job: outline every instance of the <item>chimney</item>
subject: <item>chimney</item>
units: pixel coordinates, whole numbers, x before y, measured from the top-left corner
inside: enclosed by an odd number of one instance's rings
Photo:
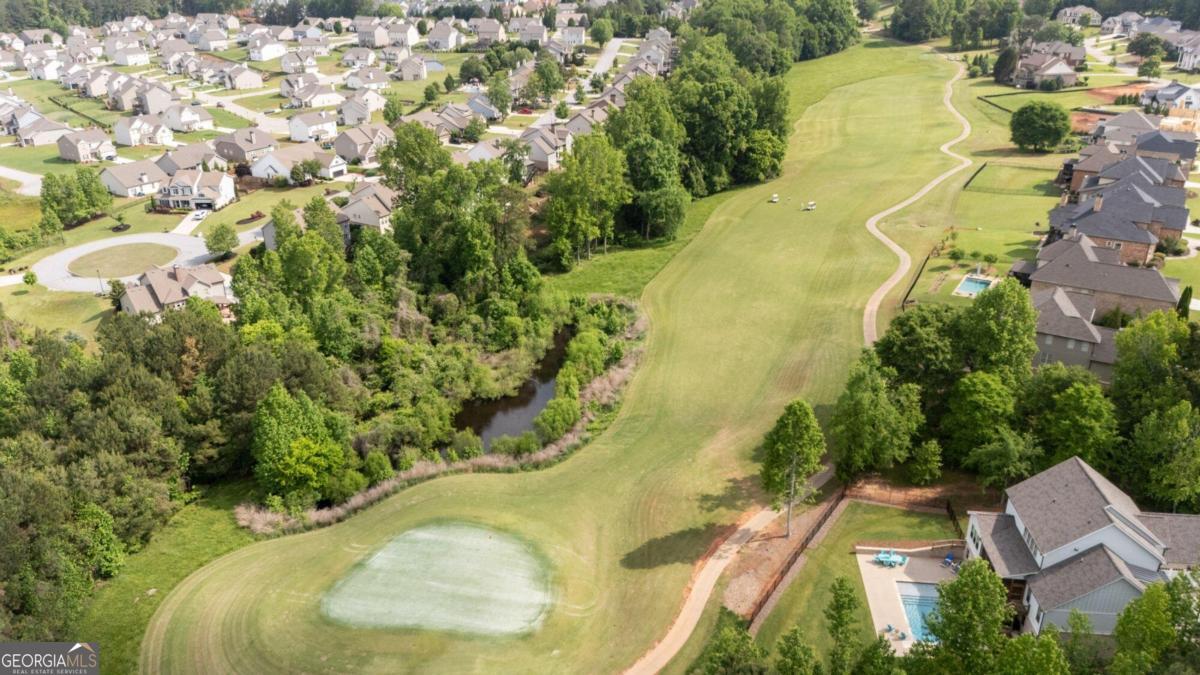
[[[250,129],[248,134],[248,138],[250,143],[253,144],[256,142],[256,135],[254,129]]]
[[[1068,236],[1071,240],[1075,241],[1079,241],[1079,234],[1080,234],[1076,225],[1072,224],[1069,229]]]
[[[1103,192],[1095,197],[1094,201],[1093,212],[1101,212],[1103,206],[1104,198]]]
[[[144,184],[148,182],[148,175],[144,172],[143,172],[139,174],[139,179],[140,183]]]
[[[1060,202],[1060,206],[1064,206],[1068,205],[1069,199],[1069,192],[1064,190],[1063,194],[1061,195]]]

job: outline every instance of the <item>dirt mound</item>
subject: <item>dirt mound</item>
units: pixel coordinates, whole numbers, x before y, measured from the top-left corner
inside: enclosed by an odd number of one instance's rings
[[[1088,94],[1103,103],[1110,104],[1114,103],[1118,96],[1133,94],[1139,95],[1150,86],[1148,82],[1140,84],[1131,84],[1091,89]]]

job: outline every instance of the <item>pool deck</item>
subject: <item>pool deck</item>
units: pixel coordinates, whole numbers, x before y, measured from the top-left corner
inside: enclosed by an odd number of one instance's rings
[[[883,635],[885,627],[890,624],[897,630],[888,636],[897,655],[905,655],[914,644],[912,627],[909,625],[896,584],[897,580],[918,583],[939,583],[956,577],[950,569],[942,566],[940,558],[910,556],[906,566],[889,569],[874,562],[874,553],[856,553],[856,557],[864,586],[875,632]],[[902,641],[895,638],[900,630],[909,636]]]

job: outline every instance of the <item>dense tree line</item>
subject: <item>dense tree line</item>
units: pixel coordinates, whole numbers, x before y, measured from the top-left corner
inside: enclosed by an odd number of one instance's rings
[[[1146,506],[1200,512],[1200,339],[1200,327],[1172,312],[1157,312],[1133,321],[1115,337],[1118,357],[1110,389],[1103,389],[1093,372],[1052,362],[1034,370],[1036,313],[1025,290],[1011,278],[983,293],[967,308],[921,305],[899,315],[872,349],[864,351],[833,411],[829,427],[830,449],[840,478],[848,480],[864,472],[905,465],[911,477],[935,476],[940,464],[973,470],[983,483],[1000,489],[1071,457],[1079,456],[1115,481]]]
[[[830,599],[823,611],[829,647],[823,658],[811,647],[811,637],[795,626],[778,639],[773,658],[731,613],[722,614],[716,632],[689,672],[699,675],[776,672],[785,675],[937,675],[970,672],[1004,675],[1076,675],[1101,672],[1148,675],[1191,672],[1200,654],[1200,580],[1194,572],[1183,573],[1170,581],[1149,584],[1142,596],[1130,602],[1118,617],[1111,643],[1092,635],[1090,620],[1078,610],[1072,610],[1065,632],[1047,625],[1037,637],[1029,633],[1010,638],[1006,633],[1014,616],[1004,584],[985,560],[977,559],[964,562],[956,578],[939,586],[938,606],[926,618],[928,631],[937,641],[917,642],[905,656],[896,655],[887,636],[863,640],[862,603],[849,578],[836,576],[830,584]]]
[[[857,40],[859,32],[854,8],[848,0],[811,0],[802,4],[784,0],[717,0],[698,7],[689,18],[689,24],[710,34],[721,34],[740,65],[755,73],[763,72],[776,75],[785,73],[794,61],[816,58],[841,51]]]
[[[237,321],[227,325],[214,305],[196,298],[158,323],[120,313],[101,323],[93,350],[76,338],[36,332],[0,318],[0,495],[0,548],[0,637],[16,639],[65,638],[95,580],[118,573],[126,552],[138,550],[200,483],[252,475],[263,503],[297,516],[310,506],[336,503],[420,460],[466,458],[482,450],[478,437],[454,429],[453,417],[466,399],[504,395],[523,382],[559,327],[575,324],[557,398],[536,421],[536,432],[501,449],[514,455],[530,452],[569,430],[582,415],[579,390],[623,354],[619,339],[629,320],[629,311],[549,293],[526,255],[527,195],[501,162],[456,165],[432,133],[416,125],[399,125],[396,143],[383,152],[383,178],[403,195],[389,235],[372,230],[344,232],[323,197],[298,206],[282,201],[270,212],[278,247],[240,257],[233,269]],[[73,174],[54,184],[76,185]]]
[[[1008,38],[1016,28],[1022,16],[1020,0],[899,0],[890,21],[890,29],[893,36],[909,42],[921,42],[949,35],[955,48],[979,47],[985,42]]]

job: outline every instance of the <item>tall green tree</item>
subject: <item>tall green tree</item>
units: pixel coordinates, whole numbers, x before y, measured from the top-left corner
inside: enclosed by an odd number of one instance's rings
[[[1071,675],[1070,665],[1060,646],[1057,636],[1052,631],[1036,636],[1025,634],[1010,640],[1004,645],[996,661],[996,668],[994,672],[998,675],[1026,675],[1030,673],[1037,673],[1047,675]]]
[[[798,399],[789,403],[765,438],[763,444],[764,456],[760,474],[764,490],[776,498],[785,501],[787,506],[787,536],[790,538],[792,507],[796,498],[797,481],[805,481],[821,468],[820,460],[825,451],[825,440],[811,407],[806,401]]]
[[[822,671],[821,664],[811,647],[806,643],[803,633],[799,627],[793,627],[779,639],[776,649],[777,654],[774,664],[775,671],[781,675],[819,675]]]
[[[1076,455],[1091,465],[1110,460],[1118,439],[1115,408],[1097,384],[1076,383],[1054,397],[1052,407],[1044,417],[1039,430],[1039,439],[1046,452],[1045,460],[1039,468],[1046,468]]]
[[[1170,610],[1170,597],[1163,583],[1154,583],[1147,586],[1141,596],[1129,602],[1119,615],[1113,634],[1117,645],[1117,654],[1127,659],[1155,663],[1160,659],[1177,637]]]
[[[1122,429],[1128,431],[1153,411],[1167,408],[1186,396],[1186,388],[1179,372],[1183,352],[1186,347],[1189,334],[1187,323],[1172,312],[1155,312],[1146,317],[1135,321],[1119,332],[1116,337],[1117,356],[1110,393],[1115,404]]]
[[[830,424],[832,443],[831,452],[839,479],[845,482],[868,470],[889,468],[906,460],[911,449],[913,437],[924,423],[919,404],[919,390],[915,384],[892,385],[896,372],[881,365],[875,351],[865,350],[852,368],[846,386],[835,405]]]
[[[978,472],[981,484],[1003,491],[1009,486],[1032,475],[1043,454],[1031,435],[1018,433],[1006,427],[1001,427],[996,438],[971,450],[964,465]]]
[[[985,560],[975,558],[964,563],[953,581],[940,585],[938,606],[927,616],[927,628],[938,639],[940,656],[945,659],[945,672],[995,672],[995,666],[1008,640],[1003,631],[1012,617],[1013,610],[1007,601],[1007,594],[1002,581]]]
[[[616,209],[629,201],[631,194],[625,175],[626,166],[624,153],[614,147],[605,134],[594,133],[577,138],[573,151],[564,161],[561,170],[550,175],[545,188],[549,196],[545,209],[545,220],[550,231],[553,245],[563,266],[569,268],[575,260],[591,255],[593,243],[600,239],[606,249],[613,232],[614,216]]]
[[[860,626],[858,620],[859,601],[849,580],[843,576],[836,576],[831,585],[831,598],[824,611],[824,616],[833,645],[828,654],[829,674],[834,675],[846,675],[852,672],[855,657],[860,647]]]
[[[497,70],[487,80],[487,89],[488,101],[500,111],[502,120],[508,115],[512,107],[513,99],[511,85],[506,72],[502,70]]]
[[[984,371],[976,371],[966,375],[959,380],[951,391],[947,414],[942,421],[942,428],[945,439],[944,449],[955,464],[961,465],[972,450],[998,439],[1004,430],[1008,430],[1014,407],[1014,395],[998,376]]]
[[[1059,104],[1047,101],[1034,101],[1024,105],[1012,114],[1010,121],[1011,140],[1021,149],[1042,152],[1053,150],[1067,138],[1071,130],[1068,112]]]
[[[958,333],[965,348],[968,367],[994,373],[1010,388],[1015,388],[1029,376],[1037,349],[1036,340],[1037,312],[1033,306],[1028,292],[1016,279],[1009,277],[977,296],[974,301],[960,316]]]

